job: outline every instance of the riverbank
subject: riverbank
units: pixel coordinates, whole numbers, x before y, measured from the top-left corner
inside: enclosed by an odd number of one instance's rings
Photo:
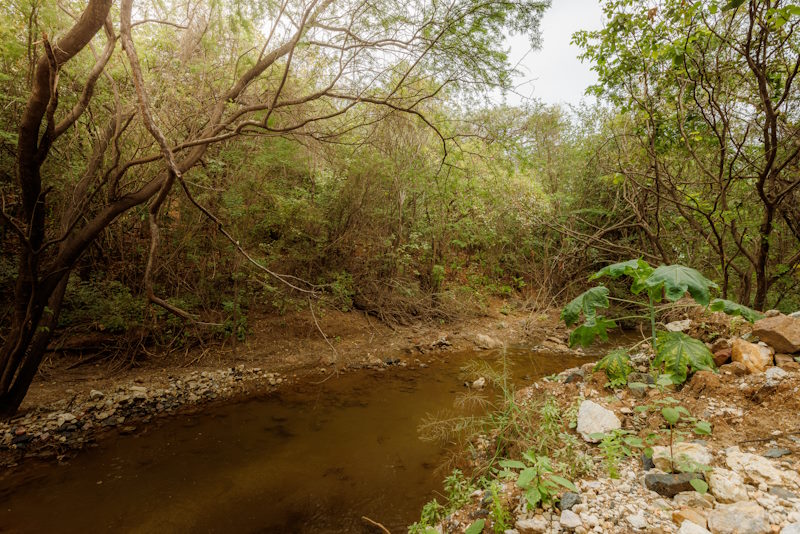
[[[73,356],[55,355],[45,363],[18,415],[10,421],[0,423],[0,465],[11,466],[30,458],[61,459],[112,434],[140,432],[153,419],[199,409],[207,405],[261,394],[302,381],[320,381],[335,374],[364,368],[383,369],[393,366],[411,367],[424,366],[449,352],[473,349],[490,349],[522,343],[543,344],[550,350],[570,352],[565,345],[566,331],[558,327],[556,312],[533,314],[503,311],[498,303],[482,317],[441,325],[423,324],[401,327],[390,327],[358,312],[345,313],[333,310],[315,316],[306,311],[280,317],[262,317],[253,323],[251,336],[237,346],[211,346],[184,354],[150,355],[133,367],[115,371],[113,363],[81,364],[82,360]],[[82,357],[91,362],[92,354]]]
[[[465,532],[472,526],[474,532],[503,532],[507,534],[559,533],[628,533],[633,532],[699,534],[797,534],[800,530],[800,367],[791,355],[777,354],[739,326],[739,335],[709,343],[719,361],[719,372],[697,371],[683,386],[658,385],[649,376],[651,354],[643,350],[634,360],[635,368],[626,385],[611,387],[605,372],[595,372],[592,363],[562,372],[555,379],[541,380],[515,393],[514,402],[519,413],[529,414],[536,433],[517,436],[521,444],[499,452],[486,444],[498,443],[496,435],[481,436],[484,460],[473,461],[473,467],[484,470],[493,455],[511,459],[481,483],[470,487],[466,503],[450,510],[445,503],[417,532]],[[696,317],[686,328],[707,328],[706,320]],[[779,345],[785,341],[762,331],[762,337]],[[754,359],[759,353],[769,357],[761,364]],[[743,350],[753,351],[752,358],[743,357]],[[564,483],[553,475],[568,477]],[[507,435],[504,443],[514,443]]]

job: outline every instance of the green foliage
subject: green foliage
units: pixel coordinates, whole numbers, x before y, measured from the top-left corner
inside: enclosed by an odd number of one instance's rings
[[[504,503],[500,493],[501,485],[496,481],[492,481],[489,485],[489,490],[491,495],[490,512],[490,517],[492,520],[492,525],[493,529],[496,534],[502,534],[508,529],[512,528],[513,524],[513,516]]]
[[[577,297],[564,307],[561,313],[561,318],[567,326],[571,326],[577,322],[582,312],[588,322],[597,317],[596,312],[597,308],[609,308],[609,290],[603,286],[598,286],[588,290]]]
[[[59,321],[59,326],[77,328],[85,330],[102,331],[118,334],[142,325],[145,305],[144,300],[133,295],[128,287],[117,281],[107,281],[94,279],[83,282],[75,277],[71,277]]]
[[[587,347],[591,345],[598,337],[603,341],[608,341],[608,330],[617,326],[615,321],[606,319],[602,316],[597,316],[590,319],[587,319],[585,323],[572,331],[569,338],[569,345],[572,347],[576,345]]]
[[[715,367],[712,355],[704,343],[681,332],[660,332],[657,337],[656,350],[656,356],[652,363],[653,367],[660,370],[669,375],[674,384],[679,384],[685,382],[690,371],[692,372],[702,370],[713,371]]]
[[[467,528],[464,532],[464,534],[479,534],[483,532],[485,525],[485,519],[480,519],[471,524]]]
[[[718,288],[717,284],[707,279],[700,273],[694,269],[680,265],[672,265],[666,266],[662,265],[654,270],[643,283],[649,290],[659,292],[663,289],[666,299],[670,301],[676,301],[683,297],[687,291],[700,305],[707,306],[710,300],[710,290]]]
[[[546,506],[552,504],[559,491],[563,488],[574,492],[578,491],[574,484],[568,480],[554,473],[550,459],[545,456],[538,456],[526,451],[523,455],[526,462],[514,460],[502,460],[498,463],[503,469],[498,475],[504,478],[517,478],[517,486],[523,490],[527,503],[528,509],[534,509],[541,504]],[[520,470],[517,474],[515,470]]]
[[[710,303],[709,308],[712,311],[725,313],[732,316],[740,316],[749,322],[752,323],[764,317],[762,314],[750,308],[729,300],[716,298]]]
[[[633,456],[633,449],[643,449],[645,446],[642,439],[635,435],[630,431],[622,429],[618,429],[608,433],[592,434],[592,439],[600,439],[599,448],[603,453],[605,466],[610,478],[615,479],[619,478],[619,465],[623,458]]]
[[[614,388],[624,386],[627,382],[627,377],[633,370],[628,352],[624,349],[617,349],[610,352],[599,361],[594,367],[594,371],[604,370],[609,380],[610,385]]]

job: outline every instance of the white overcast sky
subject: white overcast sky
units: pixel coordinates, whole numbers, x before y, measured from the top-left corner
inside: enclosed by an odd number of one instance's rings
[[[603,18],[599,0],[553,0],[552,5],[544,15],[542,22],[542,45],[540,50],[532,51],[527,37],[519,35],[511,37],[508,42],[512,64],[519,62],[518,69],[522,72],[522,76],[516,80],[517,94],[507,94],[505,101],[511,105],[518,105],[528,98],[533,97],[550,104],[562,103],[571,104],[578,104],[584,96],[585,89],[596,81],[596,76],[590,69],[589,63],[582,63],[577,57],[581,50],[570,43],[572,34],[580,29],[598,29],[602,27]]]

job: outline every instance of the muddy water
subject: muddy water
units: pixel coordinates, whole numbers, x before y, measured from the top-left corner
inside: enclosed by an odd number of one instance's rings
[[[365,515],[384,524],[394,532],[405,532],[405,526],[417,519],[422,505],[439,491],[442,473],[434,470],[445,454],[437,445],[419,440],[416,427],[425,415],[451,405],[463,388],[459,367],[478,354],[449,354],[446,361],[437,362],[424,369],[393,368],[340,375],[320,384],[307,384],[243,402],[205,410],[201,415],[178,416],[150,426],[143,434],[110,439],[62,465],[33,466],[0,478],[0,532],[125,532],[148,533],[208,532],[281,533],[366,532],[360,517]],[[587,359],[560,356],[521,349],[506,350],[519,383],[586,363]],[[498,353],[480,353],[481,358],[498,358]]]

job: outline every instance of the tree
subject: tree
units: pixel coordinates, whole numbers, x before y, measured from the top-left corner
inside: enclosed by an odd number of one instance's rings
[[[17,135],[4,131],[3,143],[16,137],[14,184],[3,182],[3,227],[16,234],[17,278],[10,321],[0,352],[0,415],[14,414],[35,375],[58,319],[69,275],[81,255],[117,219],[146,204],[151,243],[142,281],[149,301],[193,322],[199,319],[157,296],[151,280],[159,249],[159,214],[178,188],[227,237],[247,260],[268,272],[247,253],[213,213],[197,202],[187,177],[214,146],[256,136],[289,136],[329,142],[399,113],[415,117],[437,133],[445,156],[450,141],[425,114],[425,103],[449,91],[468,95],[488,86],[507,86],[509,70],[501,45],[504,31],[511,30],[537,35],[539,19],[548,2],[533,0],[504,1],[456,0],[445,4],[422,0],[406,3],[386,1],[279,0],[243,5],[237,2],[142,3],[122,0],[117,14],[113,0],[90,0],[77,15],[70,12],[78,3],[67,3],[43,21],[38,4],[21,2],[4,7],[3,18],[22,28],[16,59],[9,94],[28,95],[8,115],[19,118]],[[66,151],[77,155],[67,166],[61,160]],[[24,83],[26,70],[30,70],[30,84]],[[371,113],[354,113],[359,108],[369,108]]]
[[[622,114],[607,148],[618,156],[609,171],[623,177],[626,198],[641,227],[666,261],[699,261],[710,253],[717,258],[712,265],[721,281],[723,296],[738,288],[738,300],[763,310],[769,305],[769,290],[795,273],[800,261],[800,235],[797,231],[797,195],[800,188],[799,100],[797,75],[800,64],[800,8],[787,1],[752,0],[729,2],[707,1],[688,3],[677,0],[660,1],[655,8],[633,0],[608,0],[604,7],[608,22],[602,31],[577,33],[576,40],[585,50],[584,57],[592,60],[600,79],[595,91],[617,105]],[[676,233],[682,238],[669,243],[666,236]]]

